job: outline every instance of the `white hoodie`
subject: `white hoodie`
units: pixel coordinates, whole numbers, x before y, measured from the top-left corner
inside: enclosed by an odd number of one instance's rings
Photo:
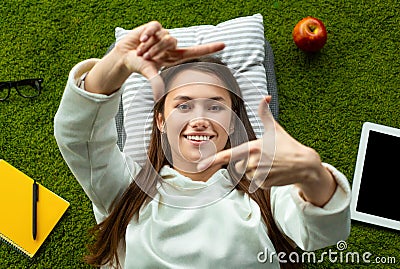
[[[258,204],[245,193],[234,188],[226,170],[222,169],[218,171],[206,182],[193,181],[166,165],[159,173],[163,179],[157,186],[158,192],[149,204],[143,205],[139,213],[139,221],[132,220],[127,228],[124,245],[119,247],[120,259],[123,268],[279,268],[278,257],[268,235]],[[94,66],[97,60],[91,59],[78,64],[72,70],[55,119],[55,136],[62,155],[74,175],[92,202],[94,212],[97,222],[101,222],[110,212],[112,201],[121,195],[140,170],[140,166],[120,151],[116,144],[117,136],[114,118],[117,112],[121,94],[120,91],[108,96],[86,92],[78,86],[80,77]],[[272,187],[271,192],[271,208],[277,225],[300,249],[310,251],[336,244],[340,240],[345,240],[350,232],[350,186],[345,176],[330,165],[324,164],[334,176],[338,184],[337,189],[328,203],[323,207],[317,207],[303,200],[294,186]],[[278,256],[285,261],[289,261],[288,256]]]

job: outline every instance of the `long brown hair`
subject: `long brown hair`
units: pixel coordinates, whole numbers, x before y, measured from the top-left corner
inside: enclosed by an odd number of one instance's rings
[[[148,158],[143,167],[124,193],[114,201],[110,215],[102,222],[95,226],[91,231],[95,237],[95,243],[89,246],[90,254],[85,257],[86,263],[96,266],[109,264],[120,268],[118,256],[118,246],[124,243],[127,225],[134,219],[137,221],[139,209],[153,198],[156,193],[156,185],[160,178],[158,173],[164,165],[171,165],[163,149],[169,146],[163,143],[162,135],[157,127],[156,120],[158,114],[163,112],[166,94],[154,105],[152,131],[148,151]],[[241,122],[235,121],[235,130],[230,137],[225,148],[233,147],[257,138],[249,121],[239,86],[228,68],[221,68],[222,63],[217,59],[209,57],[204,57],[190,61],[190,65],[183,64],[166,70],[161,73],[167,89],[170,81],[179,73],[188,68],[217,75],[229,90],[232,103],[232,109]],[[295,251],[295,249],[277,227],[271,211],[270,202],[270,190],[257,189],[253,194],[248,191],[250,183],[245,177],[237,178],[232,163],[227,168],[235,183],[236,189],[246,193],[259,205],[262,217],[266,225],[268,233],[277,253],[282,252],[289,253]],[[283,263],[280,268],[299,268],[300,264]],[[247,135],[235,134],[238,129],[246,129]]]

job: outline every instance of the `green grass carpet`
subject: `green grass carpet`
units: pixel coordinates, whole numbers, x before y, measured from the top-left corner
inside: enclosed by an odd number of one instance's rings
[[[181,1],[163,0],[158,1],[86,0],[4,0],[0,5],[0,81],[36,77],[44,78],[44,90],[36,100],[23,99],[13,91],[8,101],[0,103],[0,156],[70,202],[71,206],[33,259],[26,258],[5,244],[0,243],[0,268],[88,268],[82,261],[89,238],[87,231],[95,223],[90,203],[62,159],[53,136],[53,119],[59,104],[70,69],[78,62],[91,57],[101,57],[114,39],[114,27],[130,28],[152,20],[158,20],[167,28],[189,26],[197,24],[214,24],[236,17],[260,13],[264,16],[265,36],[271,43],[275,56],[275,64],[280,100],[280,122],[290,134],[303,143],[316,149],[323,160],[336,166],[352,181],[362,123],[369,121],[400,128],[400,13],[400,4],[398,0],[363,1],[355,0],[287,1],[261,1],[257,0],[235,1]],[[348,250],[361,253],[370,252],[375,257],[395,257],[397,264],[347,264],[343,262],[331,262],[326,258],[323,263],[306,263],[305,268],[400,268],[400,236],[399,232],[353,221],[351,235],[347,241]],[[292,40],[291,33],[296,22],[307,15],[316,16],[325,22],[329,34],[327,44],[320,53],[312,57],[307,56],[296,48]],[[337,250],[335,246],[317,252]]]

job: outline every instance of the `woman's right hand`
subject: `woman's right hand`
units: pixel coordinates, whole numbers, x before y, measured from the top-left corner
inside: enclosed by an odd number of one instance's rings
[[[153,21],[138,27],[129,32],[123,39],[118,42],[112,51],[108,54],[98,63],[93,68],[89,73],[85,81],[85,87],[88,91],[106,94],[110,94],[119,89],[127,78],[134,72],[140,73],[149,80],[157,75],[159,69],[163,66],[169,66],[177,64],[183,61],[195,58],[221,50],[226,46],[222,43],[213,43],[183,48],[177,48],[177,41],[174,37],[170,36],[168,31],[162,27],[159,22]]]
[[[169,35],[168,31],[162,27],[160,23],[155,21],[153,21],[133,29],[121,41],[117,43],[114,49],[124,60],[124,65],[129,71],[131,73],[135,72],[143,75],[149,79],[156,75],[159,69],[162,65],[161,59],[164,57],[167,51],[176,49],[177,40]]]

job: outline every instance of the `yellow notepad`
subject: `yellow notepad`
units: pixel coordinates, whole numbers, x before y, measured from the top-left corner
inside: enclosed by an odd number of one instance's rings
[[[32,258],[65,212],[69,206],[69,202],[60,197],[46,188],[39,184],[39,188],[37,206],[37,234],[34,241],[32,229],[33,193],[32,187],[34,180],[29,177],[5,161],[0,159],[0,238],[5,242],[13,246],[23,253]]]

